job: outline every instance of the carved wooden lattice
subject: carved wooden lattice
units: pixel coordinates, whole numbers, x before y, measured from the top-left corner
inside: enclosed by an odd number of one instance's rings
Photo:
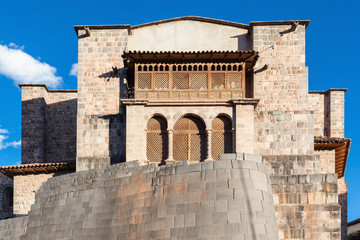
[[[147,157],[148,161],[153,162],[159,162],[163,161],[167,158],[168,154],[168,144],[167,125],[166,121],[163,117],[155,116],[148,121],[147,128],[147,149],[146,147],[147,153]]]
[[[187,73],[173,73],[173,89],[189,89],[189,74]]]
[[[195,117],[191,116],[187,116],[182,118],[177,121],[174,127],[173,150],[173,156],[176,161],[182,161],[186,160],[193,161],[203,161],[206,157],[206,141],[205,126],[203,122],[199,119]]]
[[[224,89],[225,87],[225,73],[212,73],[211,76],[211,89]]]
[[[155,82],[155,89],[158,90],[165,90],[169,89],[169,73],[156,73],[154,74]]]
[[[191,89],[195,89],[206,90],[208,89],[208,74],[206,73],[192,73],[191,76]]]
[[[218,160],[219,156],[219,154],[228,153],[232,153],[233,151],[233,143],[232,128],[232,124],[230,119],[224,116],[218,116],[213,120],[212,127],[213,131],[212,132],[212,158],[216,160]]]
[[[150,90],[151,88],[151,80],[152,78],[151,73],[139,73],[138,76],[138,88],[142,90]]]
[[[242,89],[242,73],[229,73],[228,76],[228,88],[231,89]]]
[[[187,96],[204,98],[217,96],[220,98],[245,97],[245,76],[244,63],[196,63],[180,64],[148,63],[138,63],[135,67],[135,98],[179,98],[179,96]],[[179,92],[183,92],[191,90],[192,94],[179,94]],[[164,91],[173,92],[177,92],[174,94],[165,94]],[[216,94],[204,94],[204,92],[210,93],[213,91],[218,93]],[[220,90],[228,93],[226,94],[218,94]],[[154,91],[162,91],[160,95]]]

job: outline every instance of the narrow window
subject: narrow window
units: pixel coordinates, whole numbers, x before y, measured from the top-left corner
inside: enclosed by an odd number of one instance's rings
[[[214,160],[218,160],[219,156],[219,154],[228,153],[232,153],[233,149],[232,123],[230,119],[228,117],[224,116],[218,116],[213,120],[212,125],[212,140],[211,138],[212,144],[212,157]]]
[[[168,145],[167,126],[167,122],[165,118],[158,116],[154,116],[148,121],[147,128],[147,142],[146,146],[147,156],[148,161],[153,162],[158,162],[156,163],[164,162],[165,160],[168,156]]]

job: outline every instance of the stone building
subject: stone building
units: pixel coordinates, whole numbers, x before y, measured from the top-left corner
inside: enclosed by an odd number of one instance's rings
[[[78,87],[76,91],[47,89],[45,85],[20,84],[22,95],[22,165],[2,167],[0,171],[14,180],[13,214],[20,217],[0,222],[0,236],[5,239],[55,239],[138,239],[316,239],[345,239],[347,223],[347,188],[344,175],[351,140],[344,138],[344,96],[347,89],[330,89],[326,91],[308,91],[308,70],[305,64],[305,33],[310,21],[287,21],[253,22],[249,25],[200,17],[182,17],[134,26],[124,25],[75,26],[78,42]]]

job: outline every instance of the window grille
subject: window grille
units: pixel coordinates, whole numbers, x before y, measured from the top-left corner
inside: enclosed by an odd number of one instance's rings
[[[206,73],[191,73],[191,89],[207,90],[208,88],[208,74]]]
[[[189,89],[189,73],[173,73],[173,89]]]
[[[242,73],[229,73],[228,76],[228,88],[231,89],[242,89]]]
[[[173,156],[176,161],[182,161],[186,160],[193,161],[203,161],[206,157],[206,139],[205,126],[203,122],[199,119],[195,117],[191,116],[187,116],[182,118],[177,121],[174,127],[173,150]]]
[[[167,160],[168,152],[168,142],[167,127],[167,123],[165,119],[159,116],[155,116],[148,121],[147,128],[147,144],[146,142],[147,157],[148,161],[153,162],[160,162],[165,161],[166,158]]]
[[[167,73],[156,73],[154,74],[155,80],[155,89],[158,90],[165,90],[169,89],[169,74]]]
[[[152,78],[151,73],[138,73],[138,89],[145,90],[150,90],[151,88],[151,80]]]
[[[225,73],[212,73],[211,76],[211,88],[214,89],[224,89],[225,87]]]
[[[232,128],[232,124],[230,119],[224,116],[218,116],[213,120],[212,125],[212,150],[212,157],[214,160],[218,160],[219,156],[219,154],[228,153],[232,153],[233,151],[233,141]]]

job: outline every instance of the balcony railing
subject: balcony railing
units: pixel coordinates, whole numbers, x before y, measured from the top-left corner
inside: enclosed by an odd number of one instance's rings
[[[177,64],[138,64],[135,64],[135,98],[148,99],[223,99],[240,98],[245,97],[245,78],[244,63],[219,63],[215,64],[211,63]]]

